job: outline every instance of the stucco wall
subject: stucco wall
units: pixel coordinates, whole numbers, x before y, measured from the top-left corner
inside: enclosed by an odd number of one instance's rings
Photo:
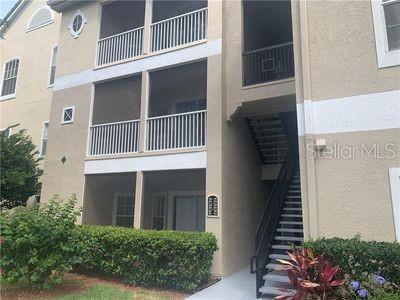
[[[84,187],[84,159],[86,152],[88,128],[89,124],[90,107],[92,91],[92,85],[88,84],[74,88],[58,91],[53,94],[53,99],[50,118],[50,126],[48,138],[49,142],[45,159],[45,169],[42,190],[42,199],[45,201],[54,194],[58,194],[62,197],[66,198],[75,193],[78,199],[78,206],[82,206],[83,193]],[[62,111],[64,107],[69,107],[74,105],[75,109],[74,122],[67,124],[61,124]],[[63,156],[67,159],[63,164],[61,160]]]
[[[226,62],[226,70],[224,74],[225,81],[227,85],[226,94],[226,118],[230,119],[240,106],[243,103],[256,100],[277,98],[295,94],[295,84],[293,79],[285,80],[246,87],[242,87],[242,64],[243,42],[242,9],[242,1],[226,1],[224,11],[224,44],[226,45],[223,49],[223,55]]]
[[[33,142],[39,149],[42,132],[43,121],[49,121],[52,91],[48,86],[49,81],[50,61],[52,53],[52,48],[58,44],[58,34],[61,16],[55,12],[54,22],[41,28],[26,32],[27,25],[34,12],[45,5],[47,1],[31,1],[10,26],[4,35],[4,39],[0,39],[0,56],[1,76],[3,76],[4,68],[5,63],[14,58],[20,58],[16,92],[16,97],[11,99],[5,100],[0,102],[0,129],[17,124],[21,125],[11,130],[15,132],[21,129],[27,129],[27,133],[31,136]]]
[[[375,93],[400,89],[400,66],[378,69],[370,1],[331,1],[327,2],[307,1],[292,4],[294,31],[296,74],[296,93],[299,123],[303,129],[299,140],[304,228],[306,238],[325,236],[351,237],[358,233],[365,239],[394,241],[394,232],[393,211],[388,172],[391,167],[400,166],[399,150],[400,133],[399,126],[399,119],[394,115],[399,109],[390,97]],[[358,151],[354,157],[348,158],[341,156],[333,158],[316,158],[307,154],[307,147],[311,148],[316,139],[325,139],[327,146],[338,145],[337,152],[342,147],[379,147],[383,156],[384,146],[392,143],[392,148],[396,152],[395,157],[377,158],[372,154],[361,157]],[[382,110],[386,115],[379,111],[380,101]]]
[[[89,69],[92,69],[95,65],[95,61],[99,28],[99,20],[100,8],[99,1],[87,1],[83,2],[77,2],[77,4],[67,9],[62,12],[63,16],[62,17],[59,38],[60,52],[59,50],[58,61],[59,66],[56,72],[56,77],[59,77],[72,74]],[[87,22],[84,27],[78,38],[74,38],[69,32],[68,27],[78,9],[85,15]]]
[[[307,6],[309,41],[310,68],[311,76],[312,100],[328,99],[361,94],[366,94],[399,89],[400,75],[400,66],[378,69],[377,62],[371,5],[371,1],[307,1]]]
[[[254,253],[254,235],[258,224],[262,216],[268,194],[268,189],[262,181],[262,165],[245,118],[225,123],[223,134],[223,174],[222,181],[224,198],[223,207],[222,232],[223,258],[223,274],[227,275],[236,271],[248,265],[249,259]]]

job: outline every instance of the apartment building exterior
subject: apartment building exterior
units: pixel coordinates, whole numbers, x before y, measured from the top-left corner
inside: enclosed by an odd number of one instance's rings
[[[45,159],[42,198],[47,199],[56,193],[65,198],[75,193],[83,210],[81,223],[123,226],[147,229],[192,230],[213,232],[220,243],[211,269],[214,274],[226,276],[248,265],[251,257],[251,271],[257,274],[256,294],[274,295],[276,284],[285,280],[276,268],[275,259],[283,255],[288,243],[325,236],[351,237],[358,233],[365,239],[392,241],[400,239],[400,145],[400,78],[399,3],[395,1],[170,1],[82,1],[50,0],[47,5],[62,15],[58,40],[57,66],[51,105],[47,152]]]
[[[2,19],[0,29],[0,57],[1,75],[0,84],[1,88],[0,105],[0,129],[5,130],[10,127],[10,133],[14,133],[22,129],[26,129],[33,142],[37,146],[40,156],[44,157],[46,153],[50,111],[55,71],[59,28],[61,16],[49,8],[45,1],[18,1],[6,16]],[[43,160],[40,165],[43,169]]]

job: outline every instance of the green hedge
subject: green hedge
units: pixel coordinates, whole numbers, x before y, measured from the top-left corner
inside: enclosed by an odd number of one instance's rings
[[[325,238],[310,241],[305,243],[305,246],[311,248],[315,253],[320,254],[325,253],[332,262],[339,265],[343,271],[350,275],[354,280],[362,280],[365,276],[365,272],[372,274],[379,272],[384,277],[394,283],[400,284],[400,244],[395,242],[392,243],[388,242],[362,241],[359,236],[349,239],[333,238],[329,239]]]
[[[101,271],[106,274],[116,275],[124,279],[127,283],[168,288],[177,290],[190,291],[195,290],[200,284],[208,279],[214,253],[217,249],[217,242],[215,237],[209,233],[142,230],[127,228],[104,226],[85,226],[78,226],[76,236],[82,261],[79,267],[89,270]]]

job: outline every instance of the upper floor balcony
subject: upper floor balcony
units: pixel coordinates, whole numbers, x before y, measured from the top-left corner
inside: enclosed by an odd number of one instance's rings
[[[263,83],[286,79],[294,77],[294,61],[292,37],[291,8],[291,1],[249,1],[243,1],[243,14],[244,50],[242,58],[243,68],[243,85],[246,86]]]
[[[197,148],[206,146],[207,107],[206,100],[207,83],[206,62],[198,62],[182,66],[151,72],[149,76],[149,84],[148,99],[141,99],[141,76],[134,76],[97,84],[95,86],[95,92],[92,110],[92,121],[90,127],[87,156],[98,156],[124,154],[143,152],[168,151],[179,149]],[[144,116],[140,112],[146,111]],[[142,106],[147,107],[143,111]]]
[[[158,0],[152,1],[151,14],[146,11],[146,1],[116,1],[102,5],[101,14],[100,35],[97,44],[97,51],[96,66],[102,66],[127,60],[149,53],[157,52],[186,45],[205,40],[207,37],[207,17],[208,13],[207,6],[207,1],[166,1]],[[151,22],[146,22],[146,15],[151,15]]]

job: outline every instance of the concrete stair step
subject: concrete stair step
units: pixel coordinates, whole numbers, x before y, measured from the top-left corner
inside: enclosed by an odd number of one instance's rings
[[[303,235],[303,229],[299,229],[287,228],[278,228],[277,231],[280,232],[298,233],[302,233]]]
[[[294,295],[295,291],[296,290],[283,290],[279,288],[272,287],[268,287],[265,285],[259,289],[260,292],[266,294],[274,295],[278,296],[283,295],[289,296]]]
[[[286,283],[290,283],[288,276],[284,275],[276,275],[268,273],[269,274],[264,275],[263,279],[267,281],[272,281]],[[274,270],[273,272],[275,272]]]
[[[302,218],[302,214],[282,214],[281,217],[284,218]]]
[[[270,263],[266,265],[266,269],[271,270],[281,270],[279,269],[285,266],[282,264],[274,263]]]
[[[275,250],[292,250],[292,246],[288,245],[284,245],[277,244],[273,245],[270,247]]]
[[[291,258],[287,255],[283,254],[271,254],[270,253],[269,258],[274,259],[281,259],[288,260]]]
[[[287,195],[286,198],[289,199],[301,199],[301,196],[299,195]]]
[[[287,207],[282,208],[286,211],[302,211],[302,208],[299,208]]]
[[[284,225],[303,225],[303,222],[299,221],[280,221],[279,224]]]
[[[283,241],[296,242],[301,242],[305,239],[302,237],[298,237],[282,236],[277,236],[276,235],[275,240]]]
[[[303,203],[300,201],[287,201],[283,203],[286,205],[300,205]]]

